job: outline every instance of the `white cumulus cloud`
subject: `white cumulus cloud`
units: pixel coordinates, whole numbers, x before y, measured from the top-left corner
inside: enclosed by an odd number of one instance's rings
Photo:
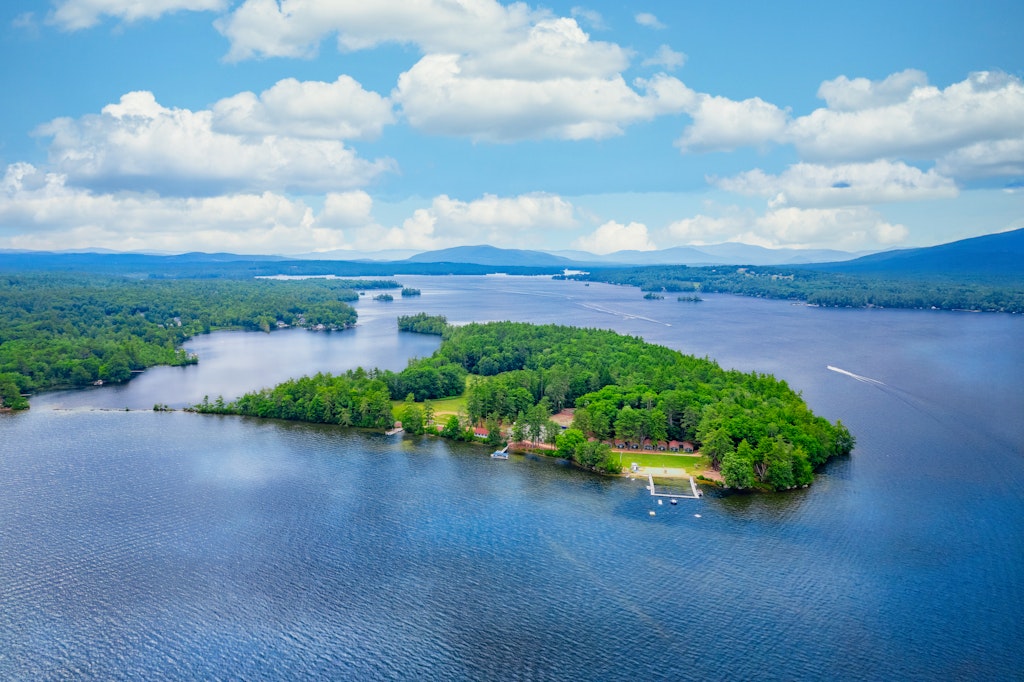
[[[106,105],[100,115],[88,115],[79,119],[61,118],[40,127],[37,133],[51,138],[49,159],[55,170],[66,175],[70,182],[96,188],[153,190],[162,194],[181,193],[219,194],[224,192],[269,190],[302,192],[346,189],[364,186],[394,166],[389,160],[365,161],[338,141],[301,139],[272,135],[254,138],[215,132],[212,112],[162,107],[149,91],[126,93],[117,104]]]
[[[582,30],[573,18],[554,18],[541,20],[531,26],[519,40],[507,45],[498,45],[490,49],[471,52],[461,60],[461,70],[470,76],[543,81],[564,77],[581,79],[610,76],[624,70],[629,64],[629,53],[619,46],[611,43],[590,40],[589,35]]]
[[[1024,175],[1024,135],[1018,138],[985,141],[962,147],[942,156],[937,161],[936,168],[940,172],[968,179],[996,177],[1019,178]]]
[[[339,48],[348,51],[368,48],[384,43],[413,44],[427,52],[458,53],[482,51],[514,43],[533,21],[549,16],[542,12],[533,12],[520,2],[504,6],[492,0],[471,0],[464,2],[449,2],[445,0],[375,0],[371,2],[359,0],[245,0],[229,14],[216,22],[216,27],[231,43],[228,60],[236,61],[260,56],[305,57],[313,55],[324,38],[336,34]]]
[[[635,20],[639,25],[654,29],[664,29],[668,27],[660,21],[654,14],[646,12],[642,12],[635,15]]]
[[[600,139],[622,134],[627,125],[683,110],[677,93],[693,96],[681,83],[662,75],[628,84],[621,74],[629,67],[633,52],[616,44],[593,40],[574,17],[561,17],[517,3],[505,6],[490,0],[476,0],[454,3],[441,0],[425,0],[415,3],[387,0],[369,3],[334,0],[247,0],[216,24],[231,43],[230,59],[245,59],[257,56],[304,56],[313,54],[324,37],[336,34],[341,50],[365,49],[388,42],[414,45],[424,56],[400,76],[391,97],[409,123],[427,133],[469,137],[475,140],[501,142],[531,139]],[[250,124],[264,119],[251,112],[259,108],[252,93],[244,93],[223,103],[225,126],[237,116]],[[649,62],[670,69],[681,65],[685,56],[665,46]],[[577,8],[576,17],[590,16]],[[245,128],[231,123],[231,131]]]
[[[429,207],[418,209],[398,227],[359,230],[355,234],[357,248],[401,248],[434,249],[464,244],[488,244],[501,247],[524,248],[540,248],[548,239],[552,230],[566,230],[576,227],[575,209],[571,203],[556,195],[541,193],[534,193],[510,197],[487,195],[469,202],[442,195],[434,198]]]
[[[624,224],[613,221],[608,221],[600,226],[592,233],[580,237],[572,244],[575,248],[601,255],[623,250],[649,251],[657,248],[650,238],[646,225],[636,222]]]
[[[334,228],[355,227],[361,227],[373,224],[372,211],[373,201],[369,194],[361,190],[340,193],[336,192],[329,193],[325,196],[323,209],[317,217],[317,222],[319,226]]]
[[[770,210],[756,221],[753,232],[768,241],[767,246],[784,246],[796,248],[828,247],[846,250],[855,250],[890,246],[904,241],[908,233],[906,226],[887,222],[875,211],[866,206],[839,208],[803,208],[788,207]]]
[[[48,21],[65,30],[73,31],[93,27],[105,16],[132,22],[145,19],[156,19],[164,14],[179,11],[221,11],[227,8],[229,0],[60,0],[56,5],[48,17]]]
[[[660,66],[666,69],[671,70],[682,67],[685,63],[687,57],[684,53],[675,51],[670,46],[662,44],[658,49],[653,56],[643,59],[642,66]]]
[[[289,253],[340,248],[346,245],[345,234],[340,230],[317,224],[312,210],[302,202],[271,192],[234,194],[202,198],[163,197],[150,193],[98,193],[68,185],[62,174],[44,172],[27,163],[17,163],[8,167],[0,186],[0,243],[9,248],[50,249],[100,247],[123,251],[153,249],[180,252],[197,250],[248,253]]]
[[[723,216],[715,216],[699,215],[678,220],[671,223],[666,229],[670,241],[681,244],[692,245],[704,245],[740,241],[740,236],[748,232],[754,220],[753,213],[739,212],[734,210]]]
[[[739,242],[771,248],[831,248],[845,250],[857,250],[879,248],[895,245],[906,239],[908,231],[905,226],[888,222],[874,210],[863,206],[827,208],[807,208],[791,207],[771,208],[759,216],[750,210],[730,209],[721,216],[700,215],[675,221],[665,230],[674,242],[697,245],[730,242]]]
[[[258,96],[251,92],[243,92],[219,101],[213,106],[213,129],[218,132],[242,135],[275,135],[304,138],[337,139],[371,139],[380,135],[383,126],[394,122],[394,116],[390,102],[379,94],[363,89],[359,83],[347,75],[342,75],[332,83],[313,81],[302,82],[293,78],[283,79]]]
[[[825,101],[829,109],[836,111],[854,111],[897,104],[907,99],[915,89],[928,85],[926,73],[913,69],[909,69],[891,75],[881,81],[874,81],[864,78],[850,79],[844,75],[830,81],[823,82],[818,91],[818,97]]]
[[[580,19],[594,30],[607,30],[608,26],[603,17],[599,12],[591,9],[578,6],[572,8],[570,13],[573,18]]]
[[[881,158],[934,159],[975,144],[1024,139],[1024,82],[1015,76],[994,72],[975,72],[966,79],[942,89],[926,84],[917,72],[903,72],[895,86],[890,83],[891,78],[876,84],[870,83],[852,87],[853,81],[837,84],[835,80],[823,86],[829,106],[793,120],[786,133],[786,138],[793,143],[803,157],[810,160],[851,161]]]
[[[779,175],[768,174],[759,169],[745,172],[733,177],[715,180],[714,184],[725,190],[746,195],[761,196],[771,199],[772,206],[843,206],[901,201],[949,198],[957,196],[958,189],[952,180],[939,174],[933,169],[926,172],[903,163],[884,161],[830,166],[805,163],[794,164]]]
[[[429,133],[469,137],[479,140],[506,142],[527,139],[600,139],[622,134],[627,124],[650,119],[660,114],[680,111],[693,94],[680,81],[664,75],[636,82],[643,94],[633,89],[618,75],[607,78],[555,78],[541,81],[467,76],[463,73],[460,59],[454,55],[428,55],[401,76],[392,98],[401,104],[403,113],[413,126]]]
[[[693,121],[676,143],[682,151],[725,151],[744,146],[758,146],[779,140],[786,130],[788,112],[757,97],[738,101],[719,96],[699,94],[687,110]]]

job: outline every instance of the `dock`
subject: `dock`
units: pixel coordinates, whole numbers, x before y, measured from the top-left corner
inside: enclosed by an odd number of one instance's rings
[[[698,499],[703,496],[701,492],[697,487],[693,477],[689,476],[689,481],[691,490],[691,494],[677,493],[661,493],[656,491],[653,479],[653,475],[648,473],[649,483],[648,488],[652,497],[661,497],[673,499]]]
[[[507,444],[504,448],[495,451],[491,454],[491,458],[500,459],[509,459],[508,447]]]

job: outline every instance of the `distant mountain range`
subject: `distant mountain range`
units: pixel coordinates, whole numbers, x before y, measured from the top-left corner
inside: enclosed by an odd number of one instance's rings
[[[463,246],[424,252],[397,249],[376,252],[340,250],[285,256],[244,255],[225,253],[190,253],[173,255],[161,253],[123,253],[99,248],[46,252],[0,249],[0,254],[63,256],[74,255],[85,258],[98,255],[106,255],[127,258],[142,256],[165,257],[176,261],[199,262],[296,260],[388,263],[442,263],[528,267],[594,267],[614,265],[788,265],[849,260],[864,254],[832,250],[772,249],[733,242],[699,247],[684,246],[652,251],[625,250],[603,255],[580,251],[550,251],[499,248],[487,245]]]
[[[637,265],[724,265],[728,264],[745,265],[788,265],[820,262],[849,260],[865,254],[865,252],[855,253],[835,250],[775,249],[740,243],[723,243],[713,245],[683,246],[651,251],[624,250],[600,256],[580,251],[556,251],[551,253],[586,263]]]
[[[395,263],[453,263],[501,266],[562,267],[571,267],[579,264],[576,261],[541,251],[510,249],[504,249],[486,245],[462,246],[421,253]]]
[[[968,278],[982,280],[1024,279],[1024,228],[1010,231],[966,239],[930,247],[889,251],[865,256],[844,262],[818,263],[806,267],[813,270],[899,277],[942,276],[958,279]]]
[[[580,251],[550,251],[499,248],[487,245],[463,246],[419,253],[401,259],[387,258],[395,252],[382,252],[378,254],[363,254],[359,260],[385,261],[403,263],[450,263],[507,266],[545,267],[560,266],[569,268],[587,266],[630,265],[786,265],[848,260],[864,254],[830,250],[772,249],[746,244],[725,243],[698,247],[685,246],[651,251],[626,250],[603,255]],[[345,252],[332,252],[332,255],[342,256]]]
[[[118,270],[161,271],[172,267],[177,272],[199,272],[213,264],[240,273],[297,272],[347,274],[475,274],[498,271],[539,274],[567,269],[654,265],[735,265],[797,267],[821,271],[896,277],[945,277],[978,280],[1024,280],[1024,228],[930,247],[896,250],[865,255],[825,250],[768,249],[750,245],[732,243],[695,247],[677,247],[656,251],[622,251],[601,256],[579,251],[546,252],[537,250],[504,249],[486,245],[464,246],[412,254],[406,251],[368,253],[336,252],[295,257],[194,253],[168,255],[92,252],[30,252],[18,250],[0,250],[0,266],[57,269],[88,269],[116,265]]]
[[[851,253],[837,250],[773,249],[738,243],[697,246],[683,246],[651,251],[625,250],[603,255],[576,250],[559,250],[551,251],[499,248],[486,245],[464,246],[424,252],[409,250],[363,251],[337,250],[302,254],[290,257],[306,260],[339,260],[365,262],[442,263],[467,263],[498,266],[523,265],[538,267],[563,265],[569,267],[611,265],[724,265],[729,264],[752,265],[785,265],[850,260],[868,252]]]

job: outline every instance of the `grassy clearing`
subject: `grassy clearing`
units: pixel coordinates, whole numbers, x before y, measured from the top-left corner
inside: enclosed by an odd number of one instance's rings
[[[623,467],[628,467],[630,463],[637,462],[641,467],[654,468],[684,468],[689,472],[699,472],[710,468],[710,463],[707,458],[702,456],[672,455],[647,451],[634,451],[622,454]]]
[[[450,415],[454,414],[465,413],[466,400],[464,396],[442,399],[435,399],[430,401],[434,409],[435,417],[435,422],[438,415]],[[397,409],[405,404],[403,400],[392,401],[393,409]],[[426,403],[420,402],[415,403],[422,409]]]
[[[466,400],[464,396],[450,398],[433,400],[431,401],[436,415],[441,414],[454,414],[465,413],[466,407]]]

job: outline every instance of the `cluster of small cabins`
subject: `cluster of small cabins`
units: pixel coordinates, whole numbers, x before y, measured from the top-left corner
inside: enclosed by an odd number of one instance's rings
[[[615,451],[648,451],[694,453],[697,445],[690,441],[653,441],[647,438],[641,442],[635,442],[617,439],[612,441],[603,441]],[[481,440],[486,440],[489,436],[488,429],[481,427],[473,427],[474,435]]]
[[[696,453],[698,447],[692,442],[687,440],[679,441],[675,440],[661,441],[655,441],[648,439],[639,442],[635,442],[621,439],[616,439],[611,441],[603,441],[614,451],[642,451],[682,453]],[[569,407],[551,417],[551,420],[558,424],[563,430],[568,429],[572,422],[574,410]],[[477,425],[473,430],[474,434],[478,439],[485,440],[489,437],[488,429]],[[510,436],[510,430],[507,426],[502,432],[506,438]]]
[[[696,446],[690,441],[651,441],[651,439],[646,439],[641,443],[629,442],[621,440],[616,440],[609,444],[616,450],[635,450],[680,452],[689,453],[695,452]]]

